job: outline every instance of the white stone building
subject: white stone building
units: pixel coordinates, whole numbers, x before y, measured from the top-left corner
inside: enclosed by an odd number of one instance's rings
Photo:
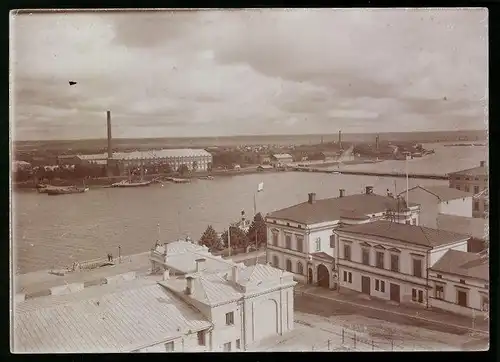
[[[472,201],[473,194],[453,188],[445,186],[417,186],[408,190],[408,198],[409,202],[419,203],[421,207],[420,225],[422,225],[433,228],[438,228],[437,219],[439,214],[443,214],[467,217],[472,217]],[[406,198],[406,191],[399,195]]]
[[[430,280],[429,271],[441,257],[451,250],[466,252],[469,236],[420,226],[397,223],[386,221],[378,221],[371,223],[348,226],[337,229],[339,255],[337,268],[339,272],[341,288],[347,288],[379,298],[401,303],[411,302],[429,307],[432,285]]]
[[[411,204],[407,208],[404,201],[390,196],[382,196],[373,193],[373,187],[367,186],[364,194],[345,195],[344,190],[340,190],[340,197],[317,200],[315,194],[311,193],[307,202],[272,212],[266,216],[266,221],[268,234],[267,259],[273,266],[292,272],[296,280],[329,288],[336,288],[338,275],[336,267],[337,249],[337,241],[334,231],[342,225],[362,224],[380,220],[389,219],[396,222],[418,224],[419,220],[419,205]]]
[[[489,258],[473,253],[469,253],[461,251],[450,250],[429,269],[429,277],[432,290],[430,297],[430,304],[433,308],[437,308],[459,314],[469,316],[478,317],[484,317],[489,314]]]

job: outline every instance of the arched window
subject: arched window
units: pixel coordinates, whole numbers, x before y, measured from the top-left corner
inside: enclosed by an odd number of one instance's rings
[[[297,274],[303,275],[304,273],[303,264],[299,261],[297,264]]]
[[[286,271],[291,272],[292,272],[292,263],[290,259],[287,259],[286,262]]]
[[[272,261],[273,259],[273,266],[277,268],[279,268],[279,260],[278,256],[274,255]]]

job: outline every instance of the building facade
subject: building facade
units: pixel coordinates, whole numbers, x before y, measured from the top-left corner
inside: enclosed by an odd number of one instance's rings
[[[340,196],[336,198],[317,200],[315,194],[311,193],[307,202],[270,213],[266,217],[268,240],[266,255],[267,261],[275,267],[291,272],[298,281],[334,289],[337,287],[339,277],[336,260],[338,256],[337,238],[335,232],[340,227],[347,225],[364,224],[379,220],[389,219],[401,223],[411,223],[418,224],[419,216],[419,206],[411,203],[408,208],[403,201],[390,196],[374,195],[372,187],[367,187],[364,194],[346,196],[344,190],[340,190]]]
[[[470,169],[454,172],[448,174],[449,180],[449,187],[453,188],[474,194],[478,194],[488,188],[488,170],[485,161],[481,161],[479,166]],[[484,210],[488,209],[487,205],[484,198],[480,198],[473,201],[473,217],[484,217]]]
[[[469,253],[461,251],[451,250],[444,254],[442,258],[429,269],[429,278],[431,282],[432,290],[430,301],[432,307],[471,317],[486,317],[489,313],[489,259],[474,253]]]
[[[472,217],[472,194],[467,192],[445,186],[417,186],[408,190],[408,198],[409,202],[418,202],[421,208],[420,221],[420,225],[438,229],[437,220],[439,214],[445,214],[466,217]],[[400,194],[401,197],[406,197],[406,192]]]
[[[340,287],[357,291],[375,297],[392,301],[396,303],[412,303],[429,307],[432,285],[429,279],[429,269],[449,250],[467,251],[468,236],[425,227],[384,221],[378,221],[370,224],[348,226],[337,229],[339,254],[337,267],[340,277]]]
[[[293,163],[293,156],[289,154],[275,154],[271,156],[270,161],[271,164],[276,167],[282,166]]]

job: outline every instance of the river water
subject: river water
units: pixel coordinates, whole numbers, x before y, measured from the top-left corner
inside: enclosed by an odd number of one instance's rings
[[[17,192],[13,194],[13,234],[16,272],[21,273],[69,265],[73,262],[104,257],[110,252],[117,257],[120,244],[122,256],[147,251],[158,238],[158,223],[162,240],[173,240],[187,235],[197,240],[210,223],[217,231],[222,232],[228,223],[239,218],[241,210],[245,210],[249,218],[253,213],[253,197],[259,183],[264,182],[264,191],[257,194],[257,211],[264,213],[306,201],[308,192],[316,192],[317,198],[336,197],[341,187],[349,194],[361,192],[365,186],[372,185],[376,193],[385,194],[386,190],[401,192],[405,189],[406,180],[366,176],[292,172],[218,177],[213,180],[194,180],[189,184],[166,184],[134,189],[91,189],[88,193],[53,197],[32,192]],[[454,148],[457,158],[448,160],[455,170],[472,167],[484,158],[484,148]],[[446,185],[448,181],[409,179],[410,187],[416,185]],[[425,159],[430,168],[435,167],[433,157]],[[378,171],[382,165],[392,160],[369,166]],[[443,162],[441,157],[436,157],[435,161]]]

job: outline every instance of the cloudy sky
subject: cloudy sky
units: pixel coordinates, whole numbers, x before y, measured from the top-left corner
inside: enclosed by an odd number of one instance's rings
[[[104,138],[106,134],[105,110],[112,110],[114,137],[178,137],[271,134],[336,133],[340,128],[344,133],[462,129],[484,129],[487,97],[488,45],[487,10],[325,10],[274,10],[250,11],[108,12],[88,13],[20,14],[12,17],[11,27],[14,129],[16,139],[49,139]],[[68,80],[78,81],[77,85],[69,87]]]

